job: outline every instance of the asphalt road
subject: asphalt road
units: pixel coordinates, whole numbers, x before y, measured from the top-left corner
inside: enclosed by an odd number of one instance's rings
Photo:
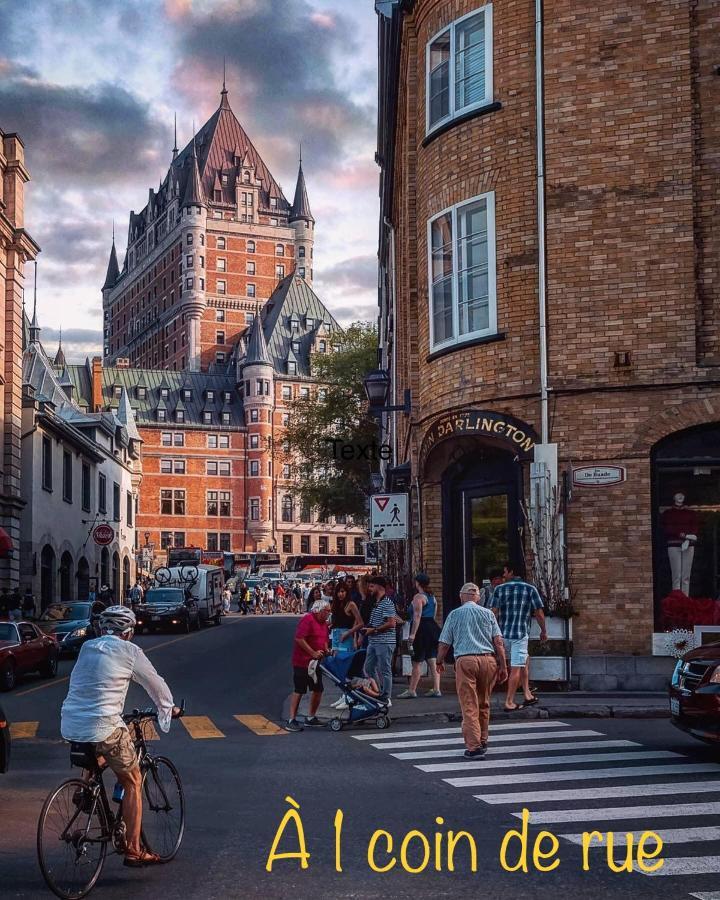
[[[717,754],[678,733],[666,721],[582,720],[504,724],[491,732],[491,754],[474,769],[462,764],[458,733],[439,723],[394,727],[385,733],[369,728],[334,734],[325,729],[309,729],[300,734],[254,734],[248,723],[262,731],[263,719],[278,723],[289,689],[289,653],[294,618],[230,618],[222,626],[186,636],[152,636],[138,639],[192,717],[208,717],[177,724],[157,744],[179,767],[187,794],[187,832],[178,858],[169,866],[136,871],[123,868],[116,856],[110,857],[93,896],[163,898],[306,897],[475,897],[485,891],[502,900],[529,898],[555,899],[560,892],[589,900],[697,897],[712,900],[720,899],[720,770]],[[67,747],[59,739],[58,718],[71,662],[65,662],[55,683],[29,678],[2,699],[10,719],[29,736],[15,740],[12,772],[0,778],[0,897],[20,898],[48,897],[35,858],[35,828],[43,799],[50,789],[70,774]],[[659,876],[610,872],[602,850],[590,851],[590,872],[583,872],[581,849],[564,836],[559,841],[560,864],[553,872],[532,872],[532,844],[542,827],[560,836],[595,829],[625,834],[650,829],[669,835],[665,865],[683,874]],[[431,857],[427,870],[412,876],[396,866],[382,875],[369,870],[367,844],[376,828],[393,835],[395,856],[406,833],[417,828],[429,838]],[[277,827],[288,809],[287,795],[299,804],[310,860],[304,872],[296,860],[278,860],[270,874],[264,869]],[[498,862],[501,841],[524,806],[549,820],[530,825],[530,872],[505,873]],[[441,841],[440,871],[434,871],[435,833],[470,831],[477,845],[477,872],[469,872],[468,855],[458,846],[456,871],[448,873],[446,843]],[[343,810],[341,873],[335,871],[334,817],[338,808]],[[143,692],[132,688],[127,705],[147,705]],[[420,838],[415,838],[407,862],[418,866]],[[389,862],[384,837],[378,845],[378,865]],[[292,829],[280,849],[296,848]],[[479,780],[477,784],[448,783],[456,778]],[[625,857],[625,847],[616,847],[616,859]],[[215,728],[216,737],[198,736]]]

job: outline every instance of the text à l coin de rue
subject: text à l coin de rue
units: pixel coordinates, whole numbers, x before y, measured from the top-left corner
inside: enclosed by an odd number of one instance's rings
[[[428,870],[453,872],[457,870],[477,872],[479,863],[476,841],[469,831],[440,830],[446,821],[438,816],[434,823],[438,827],[429,834],[417,829],[410,829],[404,835],[396,836],[383,829],[375,830],[369,840],[366,853],[368,867],[375,873],[385,873],[397,869],[416,875]],[[584,871],[604,865],[611,871],[617,873],[637,871],[652,873],[662,868],[664,861],[660,856],[664,843],[657,833],[645,830],[638,837],[632,832],[625,833],[624,840],[616,841],[614,832],[603,832],[593,829],[582,833],[582,867]],[[534,836],[529,834],[530,811],[523,808],[520,828],[506,831],[500,846],[498,860],[502,869],[508,872],[550,872],[560,866],[560,840],[551,831],[543,830]],[[290,795],[285,799],[289,806],[276,831],[265,867],[271,873],[276,862],[285,860],[308,870],[312,855],[308,849],[299,804]],[[334,820],[335,872],[343,872],[343,837],[344,815],[343,810],[337,810]],[[604,847],[605,853],[591,856],[590,850]]]

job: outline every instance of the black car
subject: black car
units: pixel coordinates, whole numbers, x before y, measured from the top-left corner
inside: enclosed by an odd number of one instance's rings
[[[0,774],[7,772],[9,767],[11,746],[10,725],[1,706],[0,707]]]
[[[37,623],[38,627],[46,634],[54,636],[57,642],[61,655],[77,654],[84,643],[97,636],[97,623],[98,613],[104,604],[94,603],[89,602],[64,602],[51,604],[42,615]]]
[[[166,629],[179,630],[188,633],[191,629],[199,631],[200,625],[199,607],[196,600],[186,595],[185,589],[180,587],[159,587],[148,590],[142,602],[135,607],[135,611],[137,622],[135,631],[139,634],[146,630],[150,632],[155,630]]]

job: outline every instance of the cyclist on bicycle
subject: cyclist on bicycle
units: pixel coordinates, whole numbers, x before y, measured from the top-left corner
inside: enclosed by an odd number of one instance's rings
[[[158,710],[158,722],[162,731],[169,732],[171,719],[182,713],[174,704],[171,692],[141,649],[131,641],[136,623],[135,615],[128,607],[110,606],[102,612],[99,621],[101,636],[84,644],[71,674],[68,693],[61,710],[61,735],[68,742],[93,743],[95,755],[104,759],[125,790],[122,809],[126,830],[125,865],[135,867],[159,863],[161,858],[141,847],[141,826],[142,812],[141,775],[136,752],[127,727],[121,718],[130,681],[136,681],[147,691]]]

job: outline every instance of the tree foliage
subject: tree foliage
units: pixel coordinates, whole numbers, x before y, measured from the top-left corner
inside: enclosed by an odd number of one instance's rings
[[[289,425],[284,435],[288,448],[289,461],[293,462],[294,494],[301,504],[317,510],[321,517],[331,515],[348,515],[363,521],[367,518],[367,499],[371,491],[371,474],[379,470],[379,464],[359,449],[378,443],[378,429],[376,420],[369,416],[362,380],[369,371],[377,367],[377,331],[371,323],[355,322],[333,341],[337,349],[327,354],[314,353],[312,360],[312,375],[318,386],[317,391],[312,385],[309,399],[297,398],[290,407]],[[354,450],[352,458],[342,458],[338,444],[332,445],[335,438]]]

